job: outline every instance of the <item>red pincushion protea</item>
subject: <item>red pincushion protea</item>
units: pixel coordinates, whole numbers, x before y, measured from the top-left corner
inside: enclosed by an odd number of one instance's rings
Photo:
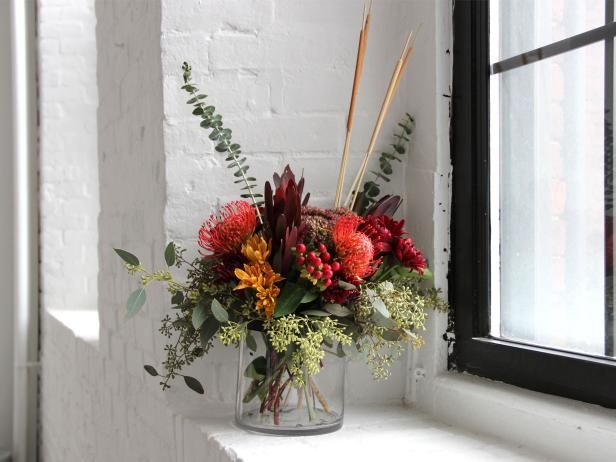
[[[393,251],[393,240],[405,234],[404,227],[404,220],[397,221],[386,215],[378,216],[369,215],[365,217],[363,223],[358,227],[359,231],[368,236],[371,240],[374,246],[375,254],[386,253]]]
[[[416,270],[418,273],[423,274],[423,272],[426,267],[426,262],[420,250],[414,246],[412,239],[408,238],[402,239],[398,238],[395,242],[394,247],[394,255],[400,262],[404,266],[410,269]]]
[[[358,227],[363,220],[354,214],[341,217],[336,223],[333,232],[333,238],[343,274],[349,281],[356,281],[374,273],[373,261],[374,255],[374,249],[370,238],[364,234],[358,231]]]
[[[221,211],[217,214],[212,214],[208,220],[204,222],[199,231],[199,244],[203,249],[211,252],[217,255],[224,255],[238,252],[243,242],[254,233],[256,226],[256,215],[252,206],[247,201],[232,201],[225,205]]]

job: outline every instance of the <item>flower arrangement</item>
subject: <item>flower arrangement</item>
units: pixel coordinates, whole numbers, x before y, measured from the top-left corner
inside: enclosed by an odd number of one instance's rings
[[[426,260],[405,229],[405,222],[392,217],[401,202],[400,196],[380,196],[379,179],[387,180],[392,171],[391,160],[399,161],[414,127],[414,120],[408,115],[401,123],[393,145],[394,153],[382,153],[374,179],[360,186],[363,176],[357,176],[354,188],[342,206],[342,189],[339,182],[334,209],[325,209],[309,205],[310,194],[305,192],[305,179],[297,177],[288,166],[266,183],[261,193],[238,144],[232,141],[232,131],[224,126],[222,117],[192,82],[190,65],[183,63],[184,90],[189,94],[188,103],[215,144],[215,150],[224,155],[238,184],[244,184],[240,200],[229,202],[203,222],[198,232],[199,255],[187,259],[185,249],[171,242],[164,251],[166,265],[187,270],[185,278],[177,280],[170,270],[147,271],[136,256],[124,250],[116,249],[130,274],[140,276],[140,288],[130,295],[127,304],[127,317],[134,316],[145,303],[145,290],[153,281],[166,284],[171,297],[172,312],[161,320],[160,332],[169,339],[162,373],[149,364],[144,368],[150,375],[159,377],[163,390],[170,388],[170,381],[179,375],[194,392],[205,393],[198,379],[182,374],[185,368],[209,352],[216,340],[226,346],[245,346],[253,356],[242,372],[249,385],[242,393],[242,403],[258,401],[259,414],[271,414],[277,426],[292,388],[297,388],[299,400],[304,399],[310,420],[314,419],[318,401],[327,412],[329,404],[313,378],[323,370],[326,354],[341,358],[356,352],[363,354],[375,379],[388,378],[390,367],[407,343],[420,347],[428,309],[447,309],[437,290],[424,287],[422,282],[431,276]],[[365,45],[370,15],[364,15],[359,55]],[[411,50],[408,40],[395,72],[404,66]],[[257,339],[268,348],[265,355],[257,355]],[[359,81],[356,73],[354,92]],[[392,78],[392,89],[398,86]],[[341,168],[346,164],[345,152]]]

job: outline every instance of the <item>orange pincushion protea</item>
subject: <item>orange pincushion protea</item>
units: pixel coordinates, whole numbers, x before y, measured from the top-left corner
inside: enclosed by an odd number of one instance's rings
[[[252,235],[256,227],[256,215],[253,207],[247,201],[234,201],[225,205],[223,209],[216,215],[212,214],[208,220],[204,223],[199,231],[199,245],[204,249],[218,255],[230,254],[238,251],[245,240]]]
[[[359,280],[371,274],[374,270],[373,266],[374,250],[372,243],[369,237],[362,233],[357,231],[358,226],[362,223],[362,219],[355,215],[347,215],[342,217],[336,222],[333,232],[333,238],[343,274],[352,281]]]

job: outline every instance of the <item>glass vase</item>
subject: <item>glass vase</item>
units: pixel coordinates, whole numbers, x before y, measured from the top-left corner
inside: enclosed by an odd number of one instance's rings
[[[264,333],[257,331],[249,331],[248,338],[240,344],[235,417],[237,425],[247,430],[266,434],[294,436],[323,434],[338,430],[342,427],[344,408],[344,388],[346,361],[335,354],[335,350],[330,349],[322,360],[320,369],[317,374],[310,375],[304,367],[299,380],[289,369],[288,360],[292,352],[276,352],[269,343]]]

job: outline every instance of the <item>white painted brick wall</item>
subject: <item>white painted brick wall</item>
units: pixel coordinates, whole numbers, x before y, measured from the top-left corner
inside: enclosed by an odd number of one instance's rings
[[[94,38],[95,17],[93,0],[39,0],[38,30],[39,44],[40,173],[41,217],[42,238],[41,243],[41,276],[42,304],[45,309],[96,309],[98,261],[97,250],[97,219],[99,208],[96,108],[98,103],[96,80],[96,44]]]
[[[174,459],[174,417],[155,380],[145,380],[142,364],[159,352],[153,338],[162,307],[153,291],[147,312],[131,323],[123,322],[124,298],[133,286],[112,250],[114,246],[133,249],[150,265],[159,249],[164,249],[163,207],[165,202],[164,161],[162,133],[162,80],[160,72],[160,3],[153,1],[44,0],[39,3],[41,121],[42,259],[43,292],[42,353],[41,456],[44,461],[168,461]],[[100,316],[100,339],[95,345],[84,342],[47,312],[54,308],[97,309]],[[81,292],[83,286],[96,288],[98,282],[99,291]]]
[[[40,65],[41,73],[43,252],[44,306],[65,309],[75,305],[66,294],[80,293],[71,286],[82,280],[98,280],[99,343],[86,343],[50,315],[43,315],[42,454],[45,461],[120,460],[196,460],[189,454],[200,445],[190,439],[200,434],[177,409],[196,411],[213,402],[229,403],[234,399],[236,351],[220,348],[189,372],[202,380],[208,393],[202,399],[179,384],[163,395],[156,380],[144,375],[142,363],[159,365],[165,340],[156,331],[169,302],[165,291],[149,290],[147,308],[129,323],[123,317],[126,296],[137,284],[126,275],[111,247],[131,249],[146,265],[165,266],[161,255],[168,239],[179,240],[194,253],[196,233],[203,219],[220,204],[238,196],[232,176],[183,101],[180,65],[185,60],[192,62],[195,80],[222,114],[250,160],[251,170],[262,183],[289,162],[298,173],[303,169],[315,204],[330,207],[341,149],[363,3],[358,0],[317,0],[309,2],[282,0],[41,0],[39,14],[41,29]],[[352,165],[356,166],[369,138],[393,65],[408,31],[420,22],[414,13],[419,3],[406,0],[375,0],[369,48],[356,118]],[[349,376],[349,401],[400,401],[405,394],[407,361],[402,359],[389,382],[374,384],[364,364],[352,364]],[[90,245],[97,240],[84,238],[85,221],[97,218],[98,210],[76,202],[76,191],[95,195],[99,188],[100,212],[98,224],[98,255],[89,256],[81,266],[72,262],[83,255],[60,254],[71,238]],[[416,68],[410,70],[386,124],[381,144],[389,143],[389,135],[402,114],[411,109],[408,101]],[[417,164],[412,177],[428,175],[423,185],[433,191],[435,165]],[[407,169],[402,165],[390,187],[402,192],[407,182]],[[430,197],[417,216],[431,220]],[[95,93],[86,85],[96,81],[99,98],[97,115]],[[430,234],[421,234],[421,244],[432,246]],[[422,106],[412,107],[422,127]],[[432,138],[421,145],[428,155]],[[88,177],[83,173],[86,157],[88,162]]]

